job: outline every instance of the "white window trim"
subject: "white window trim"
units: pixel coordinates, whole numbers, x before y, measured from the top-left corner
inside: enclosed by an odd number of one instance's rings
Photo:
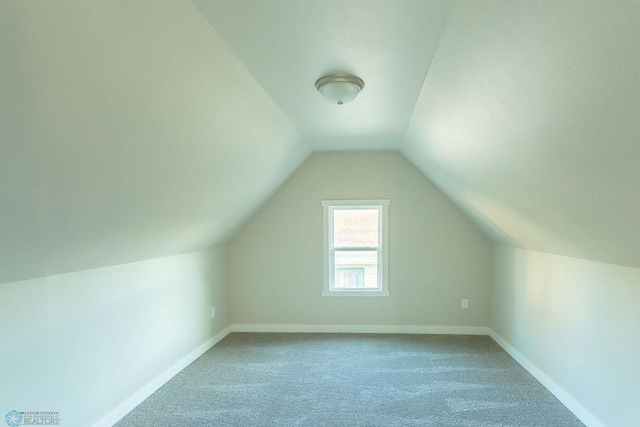
[[[389,297],[388,282],[388,208],[391,200],[385,199],[380,200],[323,200],[321,204],[323,208],[323,239],[324,277],[324,289],[321,296],[338,297]],[[333,265],[332,251],[330,237],[332,234],[332,222],[330,217],[331,207],[338,206],[342,208],[362,208],[366,206],[379,208],[381,213],[379,216],[379,245],[378,280],[380,285],[379,289],[345,290],[335,289],[330,286],[334,279],[335,269]]]

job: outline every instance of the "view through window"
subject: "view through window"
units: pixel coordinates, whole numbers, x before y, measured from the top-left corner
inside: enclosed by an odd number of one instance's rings
[[[364,208],[360,209],[341,209],[333,208],[333,238],[335,274],[335,288],[371,288],[376,289],[378,285],[378,255],[379,233],[379,209]]]
[[[328,296],[372,295],[381,296],[388,296],[386,280],[386,217],[389,200],[346,200],[342,201],[323,201],[325,238],[325,287],[323,295]]]

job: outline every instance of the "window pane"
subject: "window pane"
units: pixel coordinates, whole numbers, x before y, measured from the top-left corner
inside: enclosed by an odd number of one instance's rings
[[[364,288],[364,268],[336,268],[336,274],[335,272],[336,282],[340,287],[351,288]]]
[[[335,251],[335,288],[371,288],[376,289],[378,286],[378,251]],[[360,280],[358,274],[362,275]],[[356,272],[359,269],[361,273]]]
[[[378,209],[335,209],[333,212],[334,218],[333,231],[334,247],[338,248],[351,247],[378,247]]]

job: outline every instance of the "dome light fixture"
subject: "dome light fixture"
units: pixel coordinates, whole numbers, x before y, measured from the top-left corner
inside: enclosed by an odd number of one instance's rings
[[[315,86],[318,91],[329,101],[338,105],[342,105],[352,101],[364,87],[364,81],[354,75],[342,74],[333,74],[322,77],[316,81]]]

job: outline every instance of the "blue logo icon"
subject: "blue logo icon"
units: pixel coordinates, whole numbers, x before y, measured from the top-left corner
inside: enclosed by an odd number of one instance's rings
[[[13,410],[8,412],[5,418],[6,423],[11,427],[16,427],[23,423],[23,418],[21,413],[15,410]]]

